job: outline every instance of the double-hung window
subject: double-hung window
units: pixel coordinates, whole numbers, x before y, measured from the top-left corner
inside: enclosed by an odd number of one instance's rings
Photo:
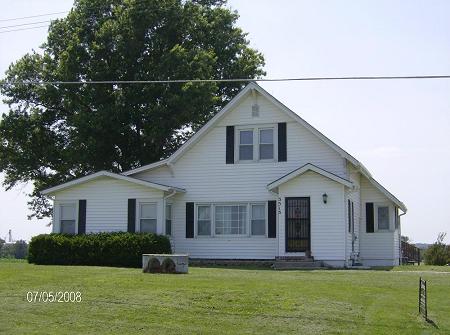
[[[378,230],[389,230],[390,226],[389,221],[389,207],[387,206],[377,206],[377,222]]]
[[[156,233],[157,221],[157,208],[156,203],[140,203],[139,206],[139,224],[140,232],[143,232]]]
[[[70,204],[61,204],[60,207],[60,233],[69,234],[75,234],[76,232],[76,206],[75,202]]]
[[[197,234],[200,236],[210,236],[211,234],[211,206],[209,205],[199,205],[197,208]]]
[[[273,161],[276,156],[276,134],[275,128],[267,125],[262,126],[244,127],[238,130],[236,139],[237,141],[237,155],[236,159],[241,162],[258,161]]]
[[[259,132],[259,159],[262,160],[270,160],[274,159],[274,132],[272,128],[268,129],[260,129]]]
[[[247,205],[215,205],[215,235],[245,235],[247,232]]]
[[[166,208],[165,227],[165,234],[171,236],[172,234],[172,204],[166,204]]]
[[[265,205],[263,204],[252,204],[251,207],[251,234],[260,236],[261,235],[265,235],[266,225],[266,220]]]
[[[254,151],[253,146],[253,130],[241,130],[239,133],[239,159],[240,161],[244,161],[253,160],[253,155]]]

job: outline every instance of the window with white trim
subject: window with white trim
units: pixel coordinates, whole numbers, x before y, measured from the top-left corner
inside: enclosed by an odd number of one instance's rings
[[[156,203],[139,203],[139,231],[141,232],[156,233],[157,229],[157,207]]]
[[[240,130],[239,133],[239,160],[242,161],[249,160],[253,160],[253,130]]]
[[[215,235],[245,235],[247,231],[247,205],[214,205],[215,213]]]
[[[171,236],[172,234],[172,204],[166,204],[166,208],[165,227],[165,234]]]
[[[196,204],[196,226],[197,236],[266,236],[267,227],[266,226],[266,203],[212,203],[208,204]]]
[[[387,206],[377,206],[377,224],[378,230],[389,230],[389,207]]]
[[[270,129],[259,129],[259,159],[262,160],[273,160],[274,158],[274,132],[273,128],[268,128]]]
[[[261,235],[259,236],[264,236],[266,233],[266,217],[265,204],[251,204],[251,234],[256,236]]]
[[[76,232],[76,205],[75,203],[71,203],[69,204],[61,204],[60,207],[60,233],[67,234],[75,234]]]
[[[235,138],[235,162],[241,162],[245,163],[263,161],[275,161],[278,153],[277,144],[277,128],[271,124],[263,124],[265,125],[237,126]]]
[[[197,235],[202,236],[210,236],[211,234],[211,206],[209,205],[201,205],[197,206]]]

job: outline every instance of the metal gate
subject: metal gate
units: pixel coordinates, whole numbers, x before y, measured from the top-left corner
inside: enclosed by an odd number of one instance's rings
[[[293,197],[291,198],[286,198],[285,210],[286,222],[286,252],[303,252],[310,251],[310,197]]]

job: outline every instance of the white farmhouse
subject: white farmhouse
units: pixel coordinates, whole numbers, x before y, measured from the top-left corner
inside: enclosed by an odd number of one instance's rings
[[[358,262],[368,266],[390,266],[400,264],[400,215],[406,213],[405,205],[376,181],[361,163],[281,103],[255,83],[250,83],[226,106],[171,156],[167,159],[119,174],[101,171],[46,190],[42,192],[54,199],[53,231],[78,234],[111,231],[152,232],[169,235],[175,252],[188,254],[192,259],[282,259],[292,257],[308,256],[332,266],[350,266]]]

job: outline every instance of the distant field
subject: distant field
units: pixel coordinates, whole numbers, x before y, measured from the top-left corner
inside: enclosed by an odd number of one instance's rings
[[[413,271],[413,267],[400,267],[390,271],[348,271],[344,270],[292,271],[279,272],[271,270],[257,269],[191,268],[188,275],[156,275],[144,274],[138,269],[95,267],[36,266],[21,262],[0,261],[0,333],[11,334],[219,334],[450,334],[450,274],[434,273],[430,270],[449,271],[444,267],[420,267],[421,273]],[[62,303],[26,302],[27,291],[79,291],[83,295],[80,303]],[[417,313],[417,292],[419,275],[428,280],[429,298],[429,316],[436,325],[426,323]]]

